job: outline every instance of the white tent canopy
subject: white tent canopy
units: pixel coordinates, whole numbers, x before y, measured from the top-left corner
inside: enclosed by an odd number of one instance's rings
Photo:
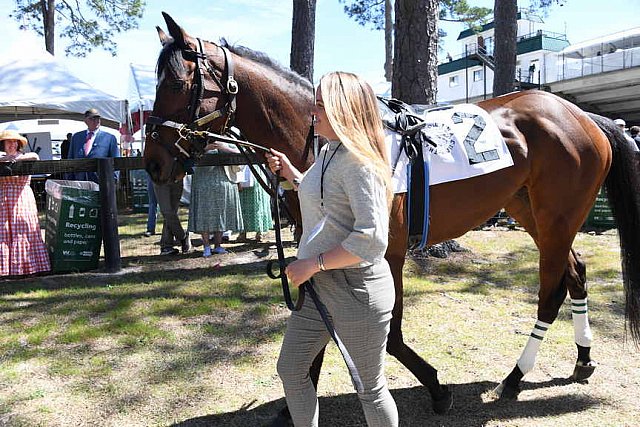
[[[140,111],[152,111],[155,98],[156,88],[156,76],[155,69],[151,66],[131,63],[130,68],[131,74],[130,74],[128,94],[129,104],[129,111],[133,113]]]
[[[38,51],[0,63],[0,123],[10,121],[43,118],[52,118],[82,120],[84,112],[92,107],[98,109],[105,125],[117,128],[126,121],[126,101],[103,92],[91,86],[78,78],[46,51]]]

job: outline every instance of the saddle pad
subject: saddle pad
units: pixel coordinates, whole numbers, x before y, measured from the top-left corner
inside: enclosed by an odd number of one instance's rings
[[[465,179],[493,172],[513,165],[512,158],[496,124],[487,112],[474,104],[460,104],[449,107],[439,108],[423,113],[422,117],[427,124],[422,131],[433,144],[427,142],[423,143],[423,156],[428,157],[430,164],[430,185]],[[409,161],[404,151],[400,156],[392,179],[395,193],[407,192],[407,180],[406,167]],[[385,128],[387,146],[390,151],[389,156],[392,162],[398,157],[402,136]]]

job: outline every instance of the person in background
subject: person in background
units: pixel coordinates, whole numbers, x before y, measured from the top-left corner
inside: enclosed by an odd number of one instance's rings
[[[60,153],[61,159],[67,159],[69,155],[69,152],[70,144],[73,134],[71,133],[67,133],[66,135],[66,139],[63,140],[60,147]]]
[[[208,257],[214,254],[223,254],[228,252],[221,246],[222,242],[223,232],[227,230],[238,231],[242,230],[243,222],[237,184],[239,180],[237,175],[241,168],[234,166],[196,166],[192,180],[188,230],[201,234],[203,242],[203,256]],[[205,148],[207,153],[214,154],[222,152],[233,153],[238,153],[237,148],[222,142],[209,143]],[[211,248],[210,237],[212,232],[214,248]]]
[[[314,164],[303,174],[295,168],[284,154],[272,149],[266,156],[271,172],[278,172],[298,190],[302,216],[303,230],[296,260],[287,266],[285,272],[294,285],[299,286],[314,277],[314,288],[332,320],[335,330],[348,350],[357,368],[363,387],[357,394],[369,426],[398,427],[398,412],[384,375],[385,351],[395,297],[394,285],[389,266],[384,257],[388,242],[391,175],[384,140],[384,132],[373,90],[363,79],[351,73],[333,72],[322,77],[316,92],[316,132],[330,141],[321,150]],[[315,356],[329,342],[330,336],[312,299],[306,297],[301,310],[293,312],[289,318],[277,366],[283,385],[288,408],[295,426],[318,426],[318,401],[315,389],[308,373]]]
[[[157,218],[157,204],[158,204],[153,185],[150,175],[147,172],[147,183],[148,205],[148,216],[146,226],[146,230],[144,233],[144,237],[149,237],[156,234],[155,233]]]
[[[630,136],[631,136],[634,140],[639,150],[640,148],[640,126],[632,126],[629,131]]]
[[[183,254],[190,253],[192,249],[189,232],[184,230],[180,221],[178,212],[180,205],[180,200],[183,189],[183,178],[174,182],[170,182],[165,184],[153,184],[153,188],[163,219],[163,225],[160,243],[161,249],[160,255],[174,255],[180,252],[174,247],[176,242],[180,242],[181,247]]]
[[[134,139],[129,128],[125,123],[119,128],[120,136],[121,156],[124,157],[129,157],[133,155],[131,150]]]
[[[31,176],[8,176],[0,178],[0,200],[2,204],[0,208],[0,276],[20,276],[50,271],[50,263],[48,254],[42,238],[35,198],[30,185]],[[22,151],[27,144],[27,139],[14,130],[0,131],[0,145],[4,154],[0,156],[0,162],[9,162],[38,160],[39,156],[35,153],[23,153]]]
[[[624,119],[619,118],[614,120],[615,125],[618,127],[625,137],[628,142],[632,144],[634,150],[638,152],[639,149],[634,140],[630,135],[628,132],[628,128],[626,128],[626,123]]]
[[[119,157],[120,155],[117,141],[114,135],[100,129],[101,119],[99,112],[94,108],[87,110],[84,114],[84,121],[87,126],[87,130],[75,133],[72,137],[68,155],[68,159],[100,158],[111,157]],[[98,176],[96,172],[76,172],[68,174],[68,179],[86,181],[93,181],[98,183]],[[117,179],[117,172],[114,172],[114,178]]]
[[[246,232],[255,232],[255,241],[260,243],[264,234],[272,227],[271,208],[271,200],[269,195],[262,187],[253,176],[250,168],[245,165],[243,173],[243,180],[238,184],[241,206],[243,222],[243,230],[238,237],[237,241],[246,241]],[[259,168],[257,170],[264,182],[268,182],[268,180]]]

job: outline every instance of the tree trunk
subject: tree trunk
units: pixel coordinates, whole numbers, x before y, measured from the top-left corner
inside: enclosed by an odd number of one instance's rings
[[[391,0],[385,0],[385,29],[384,27],[385,35],[385,62],[384,66],[385,74],[385,79],[390,82],[392,81],[393,68],[393,28],[392,5]]]
[[[439,0],[396,0],[395,5],[394,54],[392,84],[392,96],[411,104],[435,104],[437,91],[437,52],[438,34],[437,29]]]
[[[48,52],[52,55],[54,55],[55,29],[55,0],[41,0],[41,4],[43,20],[43,24],[45,41],[45,47]]]
[[[494,13],[495,35],[495,41],[494,54],[495,64],[493,88],[493,97],[514,91],[515,74],[517,51],[517,0],[495,0]]]
[[[290,68],[313,82],[314,45],[315,33],[315,20],[316,0],[293,0],[292,39],[291,43]]]

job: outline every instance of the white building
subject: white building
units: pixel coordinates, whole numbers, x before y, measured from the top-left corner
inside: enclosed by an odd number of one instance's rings
[[[518,13],[516,74],[514,80],[516,89],[538,88],[550,91],[570,100],[586,110],[614,118],[621,117],[629,123],[640,124],[640,27],[600,37],[587,41],[571,45],[564,34],[550,32],[542,29],[542,19],[522,8]],[[492,97],[493,71],[494,26],[492,22],[483,26],[480,31],[466,30],[460,33],[458,39],[461,55],[449,57],[438,65],[438,102],[460,103],[481,101]]]
[[[482,26],[481,30],[477,33],[470,29],[461,32],[458,38],[461,54],[454,58],[449,56],[446,62],[441,63],[438,68],[438,102],[475,102],[492,97],[493,75],[494,23],[491,22]],[[570,45],[565,35],[546,31],[541,28],[542,19],[522,9],[518,12],[516,80],[522,88],[536,87],[556,78],[558,67],[558,53]]]

